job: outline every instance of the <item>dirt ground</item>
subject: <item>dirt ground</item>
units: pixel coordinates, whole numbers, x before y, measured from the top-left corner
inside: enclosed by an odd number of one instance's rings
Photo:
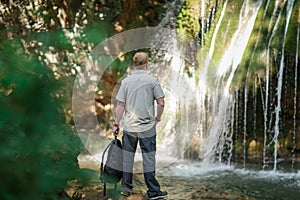
[[[70,199],[75,200],[131,200],[147,200],[146,193],[146,187],[143,181],[143,175],[141,174],[134,175],[133,182],[135,183],[135,187],[131,196],[127,197],[121,196],[119,191],[120,183],[117,184],[117,190],[114,189],[114,184],[107,184],[107,198],[104,198],[103,191],[103,183],[99,180],[99,176],[97,172],[88,170],[86,172],[90,174],[89,180],[82,180],[84,181],[77,180],[69,181],[68,186],[65,190],[65,192]]]
[[[147,200],[146,193],[147,188],[146,187],[142,175],[134,175],[134,179],[133,181],[135,186],[133,190],[133,194],[128,197],[124,197],[120,195],[119,188],[119,183],[117,189],[118,190],[114,190],[114,185],[107,185],[107,198],[103,198],[103,185],[100,180],[93,180],[84,186],[80,186],[77,181],[70,182],[69,187],[65,191],[69,197],[73,200]],[[194,188],[185,186],[182,181],[187,181],[185,180],[178,180],[175,182],[174,180],[167,177],[157,177],[162,186],[163,190],[167,190],[169,194],[167,199],[170,200],[252,200],[249,198],[243,197],[230,191],[225,189],[205,187]]]

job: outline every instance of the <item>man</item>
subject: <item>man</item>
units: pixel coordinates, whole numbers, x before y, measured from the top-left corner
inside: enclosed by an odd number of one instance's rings
[[[118,104],[116,108],[116,118],[113,130],[116,137],[119,132],[119,123],[124,113],[124,122],[122,142],[123,148],[123,176],[121,190],[121,194],[126,196],[130,195],[133,187],[132,183],[134,156],[137,146],[138,140],[142,151],[144,178],[148,188],[147,195],[149,199],[158,199],[167,197],[167,192],[160,190],[160,185],[155,177],[155,164],[156,142],[156,124],[160,122],[164,107],[164,93],[157,79],[149,74],[148,69],[148,55],[144,52],[138,52],[133,56],[134,69],[130,75],[122,81],[119,91],[116,97]],[[157,104],[155,117],[154,104],[154,100]]]

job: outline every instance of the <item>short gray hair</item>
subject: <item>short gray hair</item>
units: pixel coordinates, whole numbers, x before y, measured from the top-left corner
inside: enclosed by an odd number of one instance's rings
[[[133,61],[136,68],[139,68],[145,66],[145,64],[147,64],[149,59],[147,53],[143,52],[139,52],[135,53],[135,54],[133,58]]]

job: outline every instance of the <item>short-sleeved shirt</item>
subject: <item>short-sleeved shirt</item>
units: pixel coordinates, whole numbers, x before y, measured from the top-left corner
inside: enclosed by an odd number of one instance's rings
[[[145,131],[149,129],[155,125],[155,119],[154,100],[161,98],[165,96],[163,91],[159,83],[158,79],[150,75],[148,71],[144,70],[136,70],[131,73],[131,75],[124,79],[122,82],[116,98],[119,101],[125,103],[124,126],[124,130],[132,132],[138,132]]]

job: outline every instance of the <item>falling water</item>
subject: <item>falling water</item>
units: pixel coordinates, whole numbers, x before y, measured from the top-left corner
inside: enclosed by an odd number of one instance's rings
[[[231,164],[232,154],[234,146],[234,140],[233,135],[235,134],[231,134],[235,132],[234,129],[235,129],[234,124],[235,118],[236,98],[233,98],[233,105],[231,109],[231,116],[230,123],[231,121],[230,127],[229,136],[227,140],[229,143],[229,147],[228,151],[229,153],[228,160],[227,164],[229,165]]]
[[[293,152],[292,159],[292,168],[294,168],[295,160],[295,156],[296,156],[295,152],[296,148],[296,123],[297,117],[296,119],[297,109],[297,89],[298,89],[297,85],[298,79],[298,61],[299,49],[299,45],[300,27],[300,16],[299,14],[298,21],[297,38],[296,47],[295,64],[295,81],[294,98],[294,106],[293,121],[294,119],[293,128],[293,147],[292,154]]]
[[[184,152],[195,131],[200,138],[199,146],[200,152],[198,156],[208,162],[213,161],[224,162],[222,155],[226,154],[226,161],[229,166],[233,158],[237,164],[241,160],[238,154],[234,153],[238,140],[242,140],[243,164],[245,168],[247,155],[247,136],[250,132],[247,120],[248,116],[251,112],[247,108],[251,99],[250,87],[247,83],[243,91],[230,91],[232,82],[237,70],[241,65],[241,61],[253,30],[254,24],[262,4],[263,0],[257,1],[244,0],[240,12],[238,25],[231,38],[225,38],[228,43],[219,61],[214,57],[217,51],[219,39],[224,33],[220,31],[223,25],[228,30],[232,24],[225,24],[227,12],[234,3],[226,0],[221,7],[220,14],[210,41],[208,54],[202,62],[199,74],[199,80],[196,84],[191,81],[196,77],[187,77],[184,71],[186,63],[180,57],[183,49],[177,49],[173,35],[158,34],[159,43],[162,44],[161,40],[166,41],[166,46],[161,49],[173,49],[172,52],[180,52],[176,55],[171,55],[163,51],[154,51],[154,56],[164,61],[166,65],[152,69],[162,80],[163,86],[172,85],[179,90],[167,102],[168,107],[164,115],[166,121],[164,135],[159,149],[172,155]],[[267,165],[269,160],[267,152],[274,143],[274,170],[277,170],[277,142],[280,131],[280,110],[282,83],[285,62],[284,58],[285,42],[294,0],[276,0],[272,15],[270,19],[267,34],[266,48],[264,53],[263,64],[266,68],[264,81],[261,77],[255,77],[253,99],[254,116],[253,133],[256,140],[256,121],[259,122],[259,113],[256,120],[256,111],[260,109],[256,95],[261,95],[263,115],[263,168]],[[275,55],[281,58],[278,76],[277,95],[272,94],[275,90],[276,84],[272,84],[274,67],[272,61],[274,53],[272,43],[277,37],[282,19],[283,13],[282,4],[286,4],[287,16],[283,41],[281,48],[282,56]],[[293,127],[293,150],[292,165],[294,166],[296,159],[296,141],[298,81],[298,67],[300,24],[298,24],[297,33],[294,100]],[[166,15],[160,26],[170,28],[174,27],[175,15],[171,13]],[[267,10],[272,1],[268,0],[265,5],[262,20],[267,19]],[[255,43],[254,52],[257,48],[259,39],[262,34],[262,28],[259,28]],[[197,131],[189,130],[189,120],[196,124]],[[202,7],[201,14],[202,20],[204,20],[203,13],[205,9],[204,5],[205,0],[201,0]],[[166,72],[175,71],[178,75],[167,74],[166,79],[161,74]],[[275,129],[274,139],[269,143],[269,137]],[[169,151],[168,147],[174,147],[179,152]],[[250,57],[250,64],[255,57],[253,52]],[[187,84],[183,87],[179,87],[183,81]],[[274,113],[273,103],[277,105]],[[160,60],[150,60],[154,63]],[[152,47],[155,49],[155,40]],[[260,88],[260,93],[255,91]],[[196,119],[190,115],[196,115]],[[192,74],[198,73],[193,70]],[[175,6],[174,2],[169,4]],[[166,70],[168,66],[171,71]],[[215,76],[210,77],[211,73]]]
[[[268,124],[267,126],[268,118],[269,101],[270,77],[270,66],[269,62],[270,60],[270,50],[271,42],[278,28],[279,21],[281,16],[281,13],[280,13],[275,24],[275,26],[271,34],[268,44],[267,48],[266,65],[266,82],[265,101],[263,106],[264,112],[264,141],[263,160],[263,168],[267,167],[266,166],[266,159],[267,161],[266,152],[268,147],[267,146],[267,136]],[[278,8],[279,2],[278,0],[275,3],[275,8],[274,8],[271,20],[269,24],[268,30],[269,34],[273,25],[273,23],[272,22],[275,17],[274,17]]]
[[[233,152],[237,147],[237,141],[242,143],[241,149],[244,168],[247,160],[249,139],[253,136],[256,145],[263,141],[263,169],[270,162],[274,161],[274,170],[277,169],[278,137],[280,133],[281,111],[281,96],[284,67],[285,63],[284,59],[285,41],[294,1],[290,0],[273,2],[269,0],[263,1],[244,0],[240,10],[238,24],[233,33],[229,34],[231,38],[226,38],[227,44],[221,58],[217,59],[219,40],[221,34],[225,34],[220,32],[221,28],[227,31],[233,25],[229,23],[223,23],[227,16],[227,11],[233,4],[227,0],[223,3],[218,20],[212,33],[207,56],[198,63],[201,68],[198,73],[199,79],[185,77],[184,72],[186,63],[176,56],[163,52],[158,52],[158,56],[179,75],[184,77],[185,81],[193,88],[194,98],[186,93],[179,97],[174,108],[171,120],[177,123],[177,125],[169,125],[167,129],[176,145],[180,145],[180,152],[185,151],[195,132],[198,137],[198,142],[199,157],[206,162],[214,161],[230,163],[234,158],[236,163],[242,160]],[[263,24],[268,23],[266,46],[261,60],[265,69],[265,79],[256,74],[253,86],[247,81],[243,92],[232,93],[231,86],[237,70],[241,66],[241,62],[254,27],[259,11],[264,4],[263,12],[260,18],[263,22],[256,30],[258,34],[254,36],[254,51],[259,51],[259,42],[263,34]],[[276,57],[281,58],[277,83],[273,73],[277,63],[273,63],[274,43],[280,33],[282,21],[286,21],[283,40],[280,49],[281,55],[276,53]],[[293,149],[296,150],[296,127],[297,89],[296,85],[298,80],[296,68],[294,103],[294,122]],[[189,131],[189,123],[194,119],[196,123],[196,130]],[[248,66],[257,59],[255,54],[251,52]],[[200,16],[203,21],[204,0],[201,0]],[[253,125],[248,123],[249,113],[253,113]],[[167,48],[173,48],[176,53],[176,45],[169,42]],[[168,79],[169,84],[178,83],[178,79]],[[263,137],[261,139],[256,131],[260,130],[260,125],[262,129]],[[287,12],[285,20],[283,12],[284,4]],[[297,35],[297,47],[299,47],[299,29]],[[261,108],[263,120],[260,121],[259,113]],[[257,95],[261,95],[262,105],[256,105],[261,102]],[[193,105],[196,112],[189,112]],[[269,155],[274,144],[274,153]],[[197,85],[190,80],[198,80]],[[296,158],[295,152],[293,156],[293,164]],[[196,114],[196,119],[190,116]],[[256,146],[256,153],[260,148]],[[177,51],[182,53],[182,48]],[[186,92],[189,89],[181,89]],[[249,110],[249,105],[253,110]],[[269,137],[273,135],[273,140]],[[277,87],[277,93],[274,92]],[[267,15],[271,12],[271,16]],[[296,54],[298,55],[298,48]]]
[[[247,117],[247,111],[248,95],[248,86],[247,81],[245,86],[244,93],[244,128],[243,133],[244,131],[243,138],[243,165],[245,169],[246,162],[247,148],[246,150],[247,144],[246,145],[247,141],[247,119],[246,121]]]
[[[285,42],[287,33],[290,19],[294,2],[294,0],[290,0],[288,1],[287,10],[287,17],[286,24],[285,28],[283,41],[282,48],[282,52],[280,65],[278,82],[277,91],[277,106],[275,112],[276,112],[275,129],[275,134],[273,139],[274,141],[274,170],[275,172],[277,167],[277,163],[278,143],[278,137],[280,133],[279,126],[280,115],[281,107],[281,100],[282,88],[282,84],[284,68],[285,62],[284,64],[284,60]]]
[[[205,20],[205,0],[201,0],[201,38],[200,36],[201,41],[199,42],[201,42],[201,46],[205,45],[204,44],[204,38],[205,26],[204,28]]]
[[[235,105],[235,120],[236,118],[235,127],[235,131],[231,133],[233,134],[234,133],[236,133],[235,136],[235,141],[238,141],[238,136],[239,122],[238,124],[239,120],[239,116],[238,118],[239,110],[239,93],[238,91],[234,91],[236,92],[233,94],[235,94],[234,98],[236,102]],[[237,164],[238,159],[237,154],[235,154],[235,161]],[[233,120],[232,123],[234,122]]]
[[[225,11],[227,7],[228,0],[226,0],[226,1],[223,6],[223,9],[222,9],[220,18],[217,23],[215,31],[214,31],[210,46],[209,52],[207,58],[206,57],[204,68],[206,72],[207,70],[207,66],[208,68],[209,64],[214,52],[216,39],[222,22],[224,17]]]
[[[158,149],[158,153],[163,158],[169,157],[171,162],[184,156],[183,154],[188,146],[191,139],[186,134],[193,135],[197,126],[190,122],[195,121],[191,115],[190,111],[192,107],[192,98],[194,94],[195,83],[193,78],[187,76],[184,72],[185,66],[186,64],[195,65],[193,59],[188,59],[189,54],[193,54],[196,49],[190,45],[189,41],[184,45],[180,44],[182,35],[176,35],[174,28],[176,21],[175,15],[176,9],[184,2],[179,0],[177,1],[171,1],[167,3],[167,10],[164,18],[158,26],[163,28],[167,27],[174,31],[171,35],[167,35],[158,29],[157,37],[152,38],[152,43],[151,54],[154,55],[151,59],[150,71],[158,77],[160,78],[160,82],[163,87],[166,94],[167,104],[168,106],[165,108],[163,121],[159,123],[157,128],[160,148]]]
[[[256,99],[257,95],[257,77],[255,77],[254,86],[254,90],[253,99],[254,97],[253,105],[254,117],[253,130],[253,134],[255,142],[257,141],[256,127],[257,123],[257,97]]]
[[[249,6],[250,1],[245,1],[243,4],[239,19],[238,29],[234,34],[229,45],[224,54],[217,68],[217,79],[216,86],[213,86],[219,90],[212,94],[214,104],[210,115],[212,116],[213,120],[208,131],[208,135],[206,139],[204,156],[206,160],[213,160],[214,153],[214,149],[221,149],[216,146],[224,146],[219,141],[221,134],[226,133],[227,131],[227,120],[231,115],[227,114],[228,109],[232,103],[232,98],[229,89],[236,70],[242,58],[245,49],[252,31],[257,14],[259,9],[261,5],[261,2],[257,3],[254,7]],[[227,74],[230,74],[226,80],[224,79]]]
[[[216,39],[224,16],[228,1],[229,0],[226,0],[226,1],[223,6],[221,13],[221,15],[218,21],[215,29],[213,35],[211,42],[210,47],[208,54],[204,60],[205,60],[202,68],[200,72],[200,75],[197,92],[198,91],[200,92],[196,93],[196,94],[199,104],[198,110],[199,110],[198,129],[200,137],[200,140],[203,141],[206,134],[207,129],[205,124],[208,122],[211,123],[209,119],[208,120],[209,116],[207,116],[206,108],[210,106],[205,104],[207,103],[205,102],[211,102],[210,97],[207,96],[207,81],[208,83],[207,76],[209,66],[213,64],[212,61],[213,54],[214,52]],[[202,144],[201,146],[200,153],[203,149],[203,145]]]

